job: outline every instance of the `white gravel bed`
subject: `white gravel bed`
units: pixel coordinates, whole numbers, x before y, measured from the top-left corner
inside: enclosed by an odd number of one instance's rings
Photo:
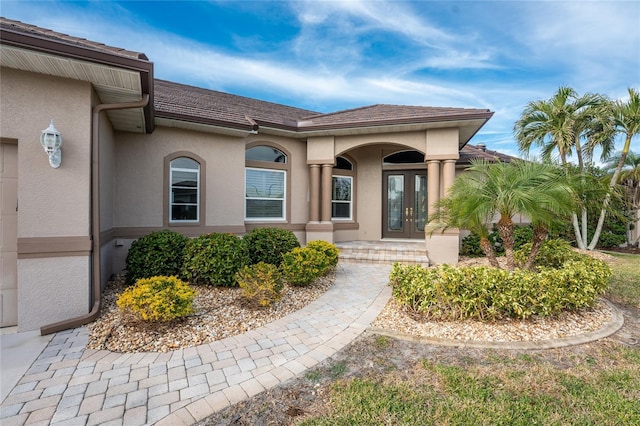
[[[427,318],[408,311],[392,299],[373,323],[372,327],[399,332],[421,337],[466,341],[511,342],[531,342],[575,336],[598,330],[612,319],[613,313],[608,305],[603,302],[597,303],[595,307],[572,312],[566,312],[553,317],[532,317],[526,320],[507,319],[493,322],[484,322],[476,320],[442,321],[432,321]]]
[[[127,322],[116,305],[117,299],[126,287],[121,279],[110,282],[102,297],[102,306],[100,318],[88,325],[89,338],[87,347],[91,349],[104,349],[116,352],[165,352],[205,344],[254,329],[280,318],[303,307],[323,294],[335,282],[335,273],[332,272],[306,287],[297,287],[286,284],[282,292],[282,299],[267,308],[254,308],[247,306],[239,288],[231,288],[208,286],[192,286],[198,291],[194,301],[195,313],[186,318],[164,323]]]

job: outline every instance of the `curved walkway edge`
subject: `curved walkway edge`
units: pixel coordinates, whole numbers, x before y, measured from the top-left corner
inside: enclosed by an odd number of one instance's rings
[[[611,308],[612,315],[611,319],[599,329],[594,331],[573,336],[546,340],[534,341],[507,342],[489,341],[471,341],[447,339],[428,337],[422,337],[399,332],[376,328],[369,328],[369,331],[373,333],[406,340],[435,345],[468,348],[493,349],[522,350],[538,350],[558,348],[588,343],[610,336],[620,330],[624,324],[624,317],[621,311],[614,305],[605,299],[600,299]]]
[[[338,266],[335,283],[325,294],[302,309],[262,327],[208,344],[166,353],[115,353],[103,350],[86,349],[87,331],[85,327],[57,333],[11,391],[0,407],[0,422],[4,426],[38,423],[47,424],[84,425],[110,424],[117,425],[190,425],[226,407],[262,392],[298,375],[334,354],[364,332],[385,306],[391,295],[391,289],[387,285],[390,266],[370,264],[347,264]]]

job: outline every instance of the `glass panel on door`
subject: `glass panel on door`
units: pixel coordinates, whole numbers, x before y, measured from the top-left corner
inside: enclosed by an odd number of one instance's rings
[[[387,224],[387,231],[402,231],[404,228],[403,218],[404,204],[404,175],[388,175],[387,196],[388,215]]]
[[[415,190],[414,201],[414,230],[418,232],[424,232],[427,219],[427,209],[428,205],[427,192],[427,179],[426,175],[415,175],[414,192]]]

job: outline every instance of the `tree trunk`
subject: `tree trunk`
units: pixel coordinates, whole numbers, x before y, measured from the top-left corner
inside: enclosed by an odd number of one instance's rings
[[[497,268],[501,268],[498,262],[492,245],[489,239],[485,236],[480,236],[480,246],[483,251],[488,259],[491,266]]]
[[[505,248],[506,266],[507,270],[512,271],[515,269],[515,262],[513,250],[514,242],[514,234],[513,236],[514,225],[510,218],[501,218],[497,225],[498,231],[503,241],[504,247]]]
[[[548,230],[545,226],[541,225],[536,225],[534,228],[534,232],[532,242],[532,246],[531,251],[528,258],[525,263],[524,268],[528,270],[532,270],[536,255],[537,255],[540,249],[542,244],[546,238],[548,234]]]
[[[580,227],[576,213],[572,213],[572,222],[577,245],[579,249],[586,249],[586,242],[582,240],[581,234]]]
[[[589,250],[593,250],[597,244],[603,227],[607,207],[608,207],[613,189],[617,183],[620,174],[625,162],[627,154],[629,152],[632,135],[631,134],[627,134],[622,152],[618,164],[609,184],[609,190],[606,195],[594,235],[592,240],[587,249]]]

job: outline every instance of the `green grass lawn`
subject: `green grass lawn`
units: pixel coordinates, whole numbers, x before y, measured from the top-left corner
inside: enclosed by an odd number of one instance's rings
[[[632,306],[636,308],[640,308],[640,257],[636,255],[609,253],[615,257],[615,261],[611,264],[613,272],[609,289],[606,294],[607,298],[615,302]]]
[[[485,357],[461,363],[416,359],[411,371],[392,371],[338,380],[331,386],[327,415],[304,420],[303,425],[575,425],[640,425],[640,348],[624,346],[613,341],[605,340],[575,348],[525,353],[505,352],[497,357],[489,351]],[[616,261],[611,263],[614,274],[606,297],[616,302],[640,308],[640,258],[632,255],[615,255]]]

